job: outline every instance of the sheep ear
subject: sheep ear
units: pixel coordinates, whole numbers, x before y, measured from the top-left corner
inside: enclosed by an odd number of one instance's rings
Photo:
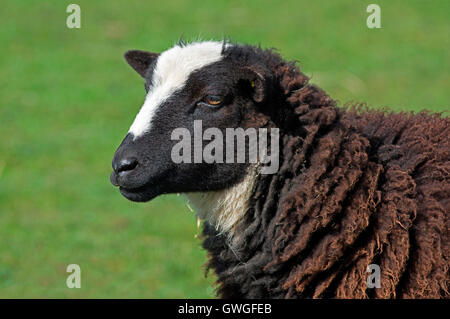
[[[125,58],[129,65],[139,74],[143,77],[145,78],[145,75],[147,70],[150,65],[159,55],[160,54],[155,53],[138,50],[128,50],[124,55]]]
[[[250,67],[245,67],[244,70],[244,80],[248,81],[248,82],[253,100],[258,103],[262,102],[266,96],[266,81],[264,75],[264,71],[258,68]]]

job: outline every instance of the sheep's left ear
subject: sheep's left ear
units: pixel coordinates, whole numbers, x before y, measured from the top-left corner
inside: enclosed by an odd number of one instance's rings
[[[143,77],[145,78],[146,72],[152,62],[157,58],[159,54],[145,51],[137,50],[131,50],[126,52],[124,56],[129,65],[139,74]]]
[[[256,67],[245,67],[243,70],[243,76],[242,80],[245,80],[251,93],[253,100],[258,103],[262,102],[266,96],[266,78],[264,74],[267,73],[263,69]]]

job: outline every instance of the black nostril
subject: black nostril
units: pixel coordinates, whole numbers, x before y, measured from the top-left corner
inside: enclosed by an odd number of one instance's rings
[[[137,165],[138,163],[137,159],[133,158],[129,158],[127,159],[123,159],[121,160],[115,165],[114,170],[118,173],[126,171],[130,171],[134,169]]]

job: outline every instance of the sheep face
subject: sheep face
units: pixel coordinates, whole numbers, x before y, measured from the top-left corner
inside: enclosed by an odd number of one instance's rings
[[[171,193],[221,190],[230,187],[244,178],[250,165],[248,157],[244,162],[214,161],[198,160],[198,155],[202,156],[203,147],[209,142],[202,141],[198,145],[198,139],[203,140],[203,132],[213,128],[222,133],[224,143],[227,129],[234,128],[260,127],[267,122],[266,117],[257,111],[267,95],[265,84],[267,76],[263,65],[241,58],[242,51],[234,52],[231,46],[218,42],[202,42],[185,45],[178,45],[160,54],[141,51],[128,51],[125,55],[126,60],[146,81],[145,87],[147,92],[144,104],[135,119],[128,133],[114,155],[111,182],[120,188],[121,193],[127,198],[134,201],[148,201],[160,194]],[[180,135],[176,136],[180,129],[186,133],[182,139],[191,138],[183,153],[190,149],[191,153],[188,161],[180,162],[174,159],[174,153],[180,142]],[[241,150],[235,148],[230,158],[236,159]],[[197,132],[200,123],[202,132]]]

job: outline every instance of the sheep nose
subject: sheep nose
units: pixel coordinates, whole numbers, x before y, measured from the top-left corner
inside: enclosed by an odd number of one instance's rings
[[[122,159],[113,162],[113,168],[116,174],[119,174],[124,172],[133,170],[138,164],[138,163],[137,159],[133,158],[124,158],[126,159]]]

